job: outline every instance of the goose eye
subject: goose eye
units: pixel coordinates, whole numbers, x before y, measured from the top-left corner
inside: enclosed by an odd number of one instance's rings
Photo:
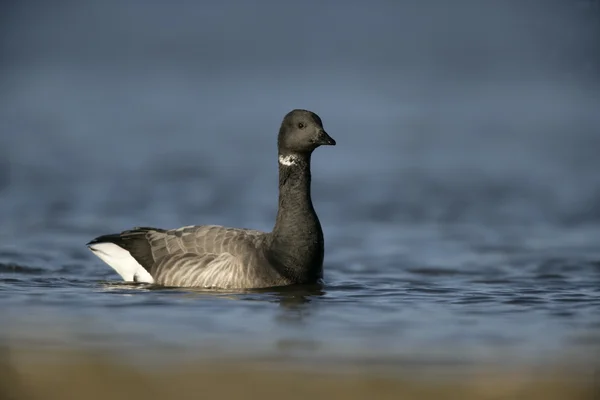
[[[300,122],[299,124],[298,122],[298,127],[299,129],[303,129],[305,127],[304,123]]]

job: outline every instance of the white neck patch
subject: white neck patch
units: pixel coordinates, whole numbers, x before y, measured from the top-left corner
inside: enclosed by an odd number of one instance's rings
[[[294,155],[285,155],[287,156],[280,155],[279,158],[279,163],[286,166],[291,166],[296,164],[298,160],[298,156]]]

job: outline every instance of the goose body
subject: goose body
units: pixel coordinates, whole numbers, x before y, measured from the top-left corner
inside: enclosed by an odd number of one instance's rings
[[[139,227],[119,233],[100,236],[86,244],[91,251],[111,267],[126,281],[153,283],[166,286],[211,288],[248,289],[317,282],[323,276],[324,238],[320,223],[312,204],[310,189],[311,178],[310,163],[312,152],[321,145],[335,145],[335,141],[325,132],[320,118],[314,113],[307,110],[293,110],[284,117],[278,136],[279,170],[279,199],[277,217],[272,233],[257,230],[209,225],[188,226],[169,230],[147,227]]]

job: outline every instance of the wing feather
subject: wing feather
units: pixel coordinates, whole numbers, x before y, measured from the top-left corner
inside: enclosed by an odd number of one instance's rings
[[[249,280],[254,277],[254,269],[257,258],[255,252],[265,235],[262,231],[230,228],[213,225],[203,225],[201,226],[188,226],[171,230],[147,230],[146,235],[153,261],[149,272],[154,278],[156,283],[168,286],[197,287],[212,287],[231,288],[249,286]]]
[[[210,253],[214,254],[229,253],[235,256],[247,249],[257,245],[264,233],[259,231],[251,230],[228,228],[220,226],[210,225],[183,227],[175,230],[159,231],[148,231],[147,236],[154,261],[157,261],[171,255],[188,253],[199,254]]]

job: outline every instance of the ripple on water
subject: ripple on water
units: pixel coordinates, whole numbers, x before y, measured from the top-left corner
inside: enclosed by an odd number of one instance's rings
[[[418,275],[422,275],[430,277],[446,276],[467,275],[471,275],[470,271],[463,271],[455,269],[440,268],[430,267],[423,267],[419,268],[409,268],[404,271]]]
[[[10,263],[6,264],[0,263],[0,274],[18,274],[37,275],[49,273],[47,269],[28,266]]]

